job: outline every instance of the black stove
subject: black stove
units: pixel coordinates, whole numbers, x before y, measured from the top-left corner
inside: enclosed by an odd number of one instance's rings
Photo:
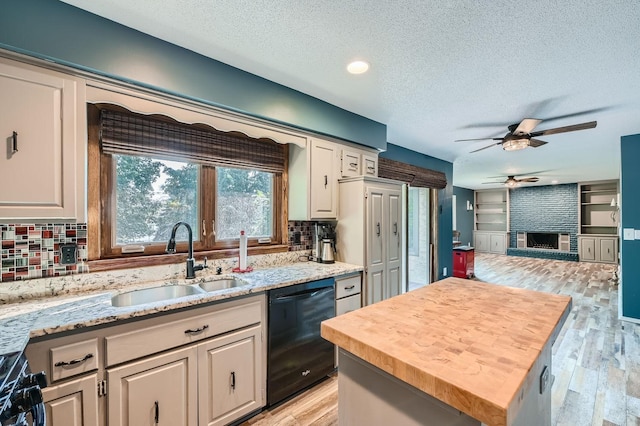
[[[46,426],[45,411],[41,389],[47,386],[45,372],[31,374],[26,357],[21,351],[7,354],[0,355],[0,426]]]

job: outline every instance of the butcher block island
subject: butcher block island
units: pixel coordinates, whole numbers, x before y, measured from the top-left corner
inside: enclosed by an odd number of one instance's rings
[[[376,424],[429,425],[523,425],[542,426],[551,424],[551,347],[571,309],[571,297],[456,278],[448,278],[427,286],[322,322],[322,336],[339,347],[338,411],[340,425]]]

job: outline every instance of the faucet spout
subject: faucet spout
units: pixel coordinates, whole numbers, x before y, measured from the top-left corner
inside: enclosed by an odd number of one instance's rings
[[[196,265],[193,256],[193,236],[192,229],[188,223],[184,222],[177,222],[173,227],[171,233],[170,238],[165,249],[167,253],[176,253],[176,248],[175,235],[180,226],[185,226],[188,233],[188,257],[186,261],[186,278],[191,279],[195,278],[195,271],[201,270],[207,268],[206,259],[203,265]]]

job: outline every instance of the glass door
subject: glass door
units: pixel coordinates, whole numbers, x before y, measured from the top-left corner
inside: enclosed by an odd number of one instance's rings
[[[430,282],[429,276],[431,253],[431,248],[429,234],[429,194],[430,192],[428,188],[416,188],[408,187],[408,194],[407,220],[408,228],[407,249],[408,267],[407,292],[426,285]]]

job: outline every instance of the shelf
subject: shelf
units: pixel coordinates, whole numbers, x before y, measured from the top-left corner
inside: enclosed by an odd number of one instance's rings
[[[476,224],[480,225],[485,224],[498,225],[496,224],[504,225],[507,223],[503,222],[481,222],[477,221]]]
[[[586,194],[598,194],[596,193],[605,194],[607,193],[612,194],[617,194],[617,190],[615,189],[605,189],[601,190],[582,190],[581,193]]]
[[[586,206],[607,206],[611,207],[610,201],[609,203],[602,202],[602,203],[597,202],[593,203],[588,203],[582,202],[581,205]],[[614,207],[612,207],[612,210],[616,208]]]
[[[580,226],[583,228],[617,228],[618,226],[614,224],[615,225],[584,225],[584,224]]]

